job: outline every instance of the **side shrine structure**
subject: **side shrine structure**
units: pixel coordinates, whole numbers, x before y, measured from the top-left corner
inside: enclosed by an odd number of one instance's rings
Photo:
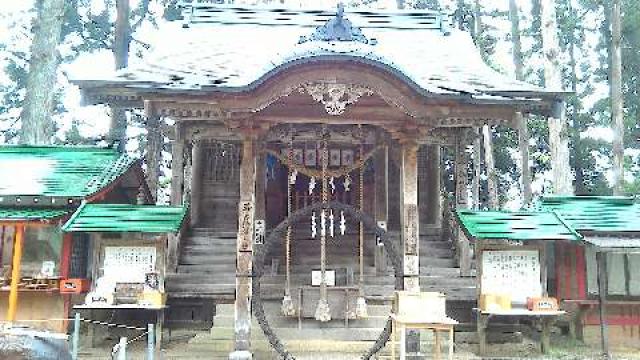
[[[558,89],[545,89],[514,80],[485,65],[469,34],[452,28],[447,15],[428,11],[390,13],[362,11],[296,11],[280,9],[248,9],[215,5],[207,1],[194,1],[185,7],[184,19],[160,29],[169,39],[141,64],[102,78],[76,79],[86,104],[106,104],[114,108],[144,109],[148,134],[146,161],[151,191],[156,191],[163,137],[170,137],[172,157],[172,205],[189,205],[189,222],[183,234],[168,237],[165,289],[171,311],[167,323],[190,317],[190,324],[210,322],[215,310],[214,331],[219,326],[231,328],[228,351],[234,359],[250,358],[256,347],[256,326],[261,326],[274,350],[283,355],[296,342],[279,339],[276,327],[313,328],[305,336],[312,339],[317,329],[336,323],[355,328],[380,317],[378,332],[360,338],[371,342],[388,339],[387,314],[394,290],[440,291],[446,294],[448,311],[461,322],[470,317],[477,295],[470,263],[454,252],[446,221],[452,218],[449,207],[466,208],[468,199],[468,151],[484,124],[515,127],[520,113],[557,117],[565,94]],[[335,329],[336,336],[353,336],[351,329]],[[440,205],[448,193],[453,195],[452,205]],[[164,117],[172,120],[171,126],[162,126]],[[380,350],[374,345],[369,354]]]

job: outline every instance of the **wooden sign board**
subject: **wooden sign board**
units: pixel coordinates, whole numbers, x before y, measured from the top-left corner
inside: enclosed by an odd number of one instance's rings
[[[482,254],[481,294],[510,295],[513,303],[526,304],[528,297],[538,298],[542,296],[543,290],[541,282],[541,275],[540,256],[538,250],[484,250]]]
[[[335,286],[336,283],[335,278],[335,270],[326,270],[325,273],[325,281],[327,286]],[[322,278],[321,274],[322,274],[320,270],[313,270],[312,273],[312,286],[320,286],[321,284]]]
[[[155,271],[156,259],[156,248],[153,246],[108,246],[103,249],[105,250],[103,266],[104,272],[104,277],[115,279],[119,282],[140,283],[144,283],[146,274]]]

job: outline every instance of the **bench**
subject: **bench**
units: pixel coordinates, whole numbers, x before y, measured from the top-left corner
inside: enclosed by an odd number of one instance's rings
[[[596,299],[583,299],[579,300],[573,299],[568,299],[566,300],[562,300],[563,308],[566,308],[569,312],[570,319],[569,324],[570,335],[577,340],[584,341],[584,317],[589,310],[600,306],[600,301]],[[610,301],[608,300],[603,304],[606,306],[640,306],[640,300],[614,300]]]

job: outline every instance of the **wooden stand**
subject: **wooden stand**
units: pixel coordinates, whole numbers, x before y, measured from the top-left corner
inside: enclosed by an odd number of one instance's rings
[[[431,330],[434,332],[435,342],[435,359],[441,359],[439,332],[449,332],[448,359],[453,360],[454,344],[454,326],[458,322],[452,319],[446,322],[433,323],[431,322],[422,322],[407,318],[399,317],[394,314],[391,315],[392,323],[392,342],[391,346],[392,354],[392,359],[396,360],[395,351],[397,339],[397,333],[400,332],[400,360],[406,359],[406,329],[422,329]]]
[[[530,311],[526,309],[516,309],[501,311],[482,311],[479,309],[475,308],[472,310],[476,313],[477,327],[477,331],[479,339],[479,352],[481,356],[486,355],[486,330],[490,319],[497,316],[504,317],[532,317],[537,318],[540,323],[542,331],[541,338],[541,353],[546,354],[550,347],[550,327],[558,317],[565,314],[565,311]]]

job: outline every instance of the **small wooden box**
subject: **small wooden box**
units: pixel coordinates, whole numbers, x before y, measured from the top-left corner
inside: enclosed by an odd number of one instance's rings
[[[528,310],[533,311],[557,311],[559,308],[557,299],[552,297],[543,297],[539,298],[527,298],[527,306]]]
[[[155,290],[151,291],[143,291],[140,296],[138,300],[138,304],[144,305],[148,305],[158,307],[160,307],[164,305],[166,301],[166,294],[161,293],[158,291]]]
[[[60,286],[59,284],[60,293],[69,293],[74,294],[85,293],[90,290],[90,281],[87,279],[74,278],[72,279],[66,279],[60,280]]]
[[[138,299],[143,292],[144,284],[140,283],[116,283],[116,285],[114,297],[117,304],[133,304],[137,303]]]

